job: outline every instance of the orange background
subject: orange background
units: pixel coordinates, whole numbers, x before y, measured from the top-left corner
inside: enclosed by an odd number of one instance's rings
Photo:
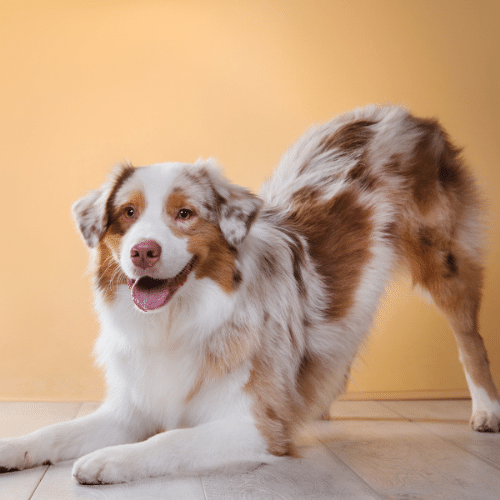
[[[93,312],[86,251],[70,217],[71,203],[90,189],[100,185],[113,163],[127,159],[136,165],[168,160],[193,161],[200,157],[217,157],[231,180],[256,190],[286,149],[310,124],[325,121],[339,113],[371,102],[404,104],[421,116],[437,116],[458,144],[462,146],[490,205],[490,234],[484,302],[481,321],[496,383],[500,383],[499,303],[500,281],[500,168],[500,4],[495,1],[294,1],[21,1],[0,1],[0,91],[1,189],[0,388],[1,400],[93,400],[103,397],[102,374],[93,366],[91,350],[99,328]],[[408,282],[400,279],[389,290],[371,338],[356,365],[349,391],[365,397],[463,395],[466,385],[451,332],[436,310],[414,295]]]

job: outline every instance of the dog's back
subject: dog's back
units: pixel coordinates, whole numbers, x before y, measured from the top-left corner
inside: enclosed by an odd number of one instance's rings
[[[427,291],[448,319],[455,333],[475,407],[472,422],[473,428],[486,430],[498,428],[498,418],[490,421],[479,407],[479,400],[491,408],[499,399],[489,372],[487,357],[478,329],[478,314],[481,297],[482,275],[482,235],[481,204],[474,181],[460,157],[460,151],[452,145],[446,133],[436,121],[416,118],[400,108],[372,106],[346,114],[324,125],[312,128],[283,157],[274,175],[263,185],[260,196],[280,214],[280,218],[305,237],[309,252],[326,287],[327,295],[326,313],[333,324],[354,326],[352,335],[361,336],[368,327],[379,297],[393,268],[401,264],[410,271],[414,282]],[[314,369],[302,369],[303,385],[309,387],[317,371],[317,358]]]

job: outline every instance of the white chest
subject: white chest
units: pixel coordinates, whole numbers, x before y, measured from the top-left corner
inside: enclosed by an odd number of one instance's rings
[[[182,426],[189,426],[224,417],[232,413],[248,412],[247,396],[242,389],[247,381],[250,373],[250,366],[244,366],[218,380],[200,380],[200,372],[203,362],[203,339],[210,332],[216,332],[218,324],[225,319],[224,301],[217,301],[218,308],[212,308],[212,314],[207,313],[211,308],[203,307],[194,314],[179,313],[174,320],[168,310],[161,314],[144,314],[131,305],[129,290],[124,286],[113,306],[99,307],[102,327],[96,350],[99,362],[106,370],[109,391],[115,391],[119,397],[125,398],[151,421],[152,425],[166,429],[172,429]],[[206,316],[211,316],[211,322]]]

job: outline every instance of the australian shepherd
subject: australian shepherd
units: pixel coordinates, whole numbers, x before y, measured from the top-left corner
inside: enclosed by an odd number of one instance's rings
[[[73,206],[74,217],[87,245],[92,249],[96,305],[102,327],[95,351],[106,376],[107,396],[95,414],[42,429],[26,436],[0,440],[0,467],[5,471],[76,458],[72,474],[83,484],[117,483],[166,474],[204,472],[236,465],[263,463],[294,455],[293,432],[305,419],[321,416],[346,386],[350,367],[369,330],[379,300],[395,267],[408,269],[414,283],[427,292],[452,325],[472,398],[472,429],[499,432],[500,405],[478,324],[482,282],[482,241],[481,204],[475,184],[456,148],[435,120],[418,119],[399,107],[369,107],[351,112],[323,125],[314,127],[286,152],[272,177],[265,182],[258,196],[228,181],[211,160],[192,164],[166,163],[137,168],[127,163],[118,167],[104,186],[80,199]]]

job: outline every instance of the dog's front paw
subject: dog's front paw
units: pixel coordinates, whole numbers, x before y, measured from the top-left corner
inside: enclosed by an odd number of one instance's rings
[[[91,485],[124,483],[137,478],[137,474],[136,461],[132,459],[125,449],[125,446],[117,446],[96,451],[81,458],[74,464],[72,474],[80,484]]]
[[[22,438],[7,438],[0,440],[0,473],[22,470],[36,465],[33,461],[27,446]]]
[[[470,422],[472,427],[475,431],[482,432],[500,432],[500,416],[495,413],[489,411],[479,410],[473,414]]]

